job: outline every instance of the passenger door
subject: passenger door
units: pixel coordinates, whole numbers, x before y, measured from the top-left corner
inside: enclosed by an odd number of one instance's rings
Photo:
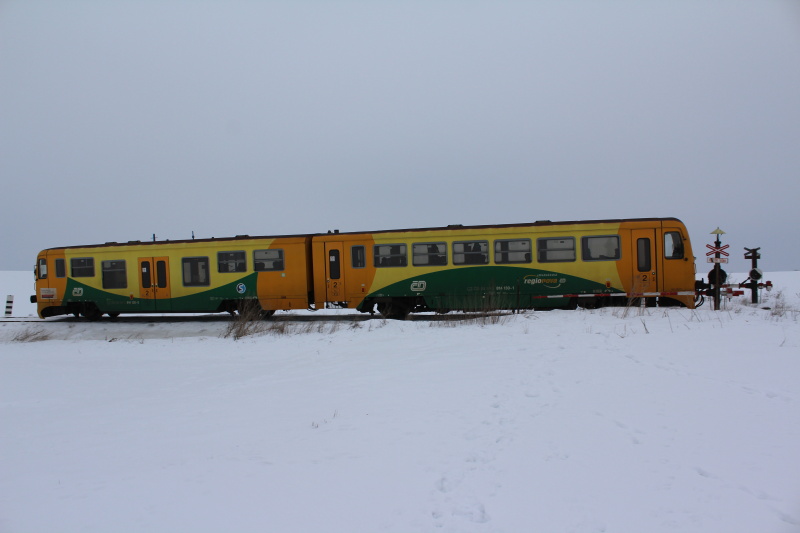
[[[170,304],[171,290],[169,284],[169,261],[168,257],[146,257],[138,259],[140,290],[139,299],[150,300],[149,307],[154,311],[166,311],[170,309]]]
[[[656,233],[655,229],[634,229],[631,233],[632,252],[633,262],[633,292],[637,293],[658,292],[658,274],[656,256]]]
[[[326,242],[325,246],[326,268],[325,266],[326,280],[326,301],[331,302],[346,301],[345,282],[345,275],[343,247],[343,243],[337,242]]]

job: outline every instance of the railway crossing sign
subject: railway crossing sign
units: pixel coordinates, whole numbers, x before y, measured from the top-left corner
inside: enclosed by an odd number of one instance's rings
[[[705,246],[711,250],[705,254],[708,256],[715,254],[721,254],[727,257],[730,253],[723,251],[729,247],[728,243],[727,245],[721,246],[719,245],[719,241],[717,241],[716,246],[708,244]]]

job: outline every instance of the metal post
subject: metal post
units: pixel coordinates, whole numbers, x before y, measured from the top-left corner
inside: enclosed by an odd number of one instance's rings
[[[5,316],[6,318],[11,317],[14,297],[13,295],[7,295],[5,312]]]
[[[717,260],[714,265],[715,279],[716,281],[714,285],[714,309],[719,311],[720,307],[720,291],[721,269],[720,264]],[[718,233],[715,243],[716,248],[719,249],[721,245],[721,242]],[[716,252],[714,255],[716,259],[720,259],[720,253]]]
[[[723,251],[729,247],[729,245],[722,246],[720,239],[720,235],[726,233],[719,228],[710,233],[717,236],[714,246],[708,245],[705,246],[711,250],[705,255],[709,256],[707,260],[714,263],[714,268],[709,274],[710,279],[713,275],[713,287],[714,307],[715,311],[720,309],[720,296],[721,286],[725,281],[728,275],[721,268],[720,264],[727,261],[728,252]],[[727,258],[722,258],[723,254]],[[714,255],[713,260],[710,256]]]
[[[747,252],[744,257],[747,259],[751,259],[751,270],[749,273],[750,280],[749,287],[751,291],[751,303],[757,304],[759,299],[758,292],[759,281],[762,276],[762,272],[758,269],[757,262],[760,257],[759,248],[744,248]]]

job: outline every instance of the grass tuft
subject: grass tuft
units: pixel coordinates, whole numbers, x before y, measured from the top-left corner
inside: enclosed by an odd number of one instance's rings
[[[50,338],[50,334],[40,328],[26,328],[15,333],[10,340],[13,342],[35,342],[48,340]]]
[[[223,338],[231,338],[238,340],[243,337],[262,333],[269,328],[268,324],[274,325],[277,323],[267,323],[263,321],[261,307],[257,300],[243,300],[240,304],[236,315],[232,317],[228,325],[225,329],[222,335]]]

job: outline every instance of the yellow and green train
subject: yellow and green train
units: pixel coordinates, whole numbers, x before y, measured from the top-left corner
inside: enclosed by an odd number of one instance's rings
[[[648,304],[695,306],[695,269],[690,240],[683,222],[673,218],[529,223],[485,226],[451,226],[436,228],[263,237],[238,236],[231,238],[119,243],[46,249],[39,253],[36,265],[36,294],[32,297],[42,318],[70,313],[96,319],[105,314],[114,317],[122,313],[183,313],[236,312],[251,304],[265,317],[277,310],[351,308],[366,313],[376,309],[389,318],[403,318],[410,312],[432,311],[593,307],[623,304],[643,297]]]

